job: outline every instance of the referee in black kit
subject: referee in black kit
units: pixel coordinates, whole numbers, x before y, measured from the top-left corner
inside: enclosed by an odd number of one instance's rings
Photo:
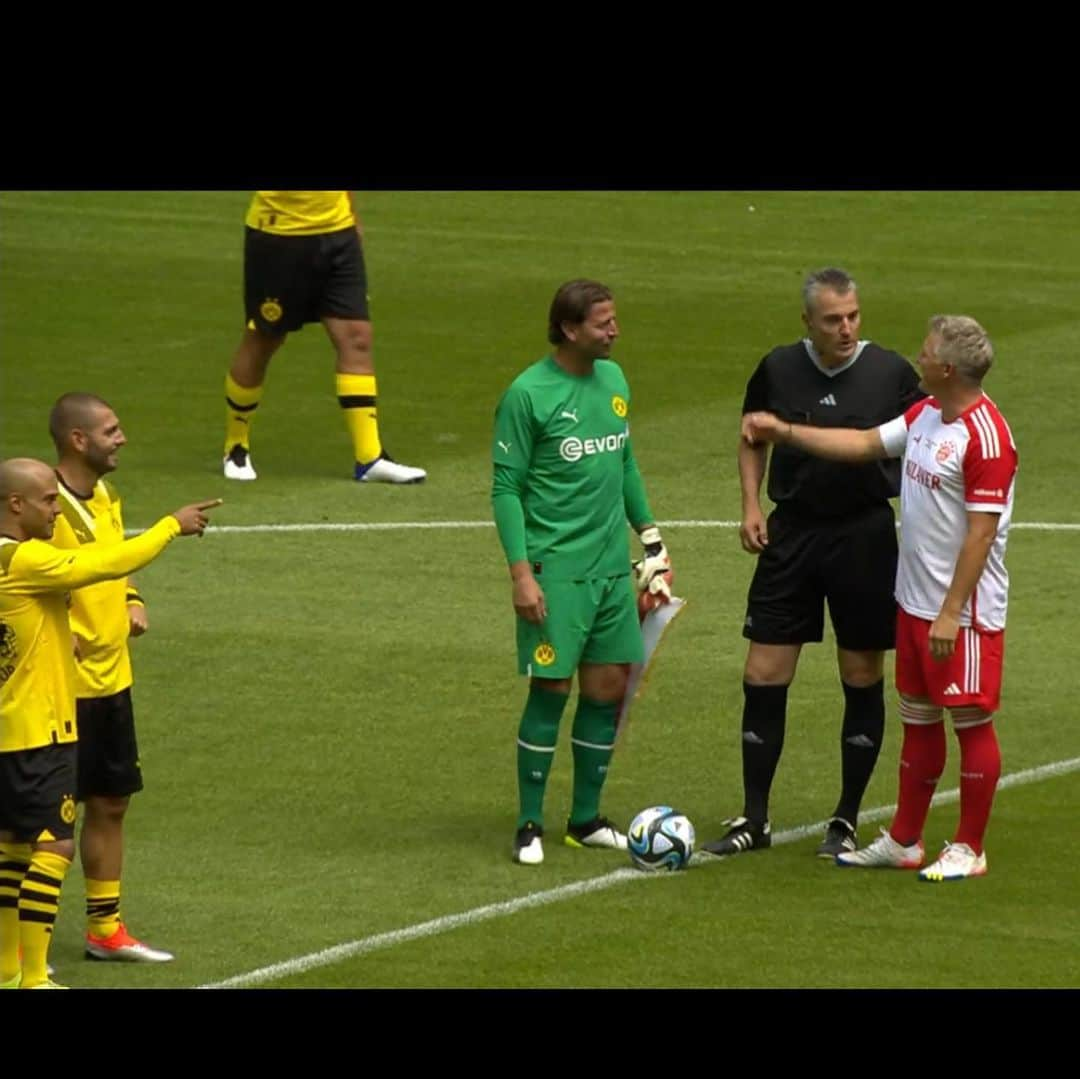
[[[744,670],[742,732],[744,806],[723,837],[702,847],[708,854],[729,855],[770,846],[769,794],[784,742],[788,690],[804,643],[822,641],[827,600],[837,643],[838,667],[845,701],[841,737],[841,795],[816,853],[823,858],[855,849],[858,809],[880,752],[884,727],[883,652],[894,647],[897,550],[894,514],[889,499],[899,494],[900,460],[852,464],[817,459],[784,445],[774,446],[766,493],[776,506],[766,521],[759,499],[766,468],[767,446],[739,443],[738,460],[742,494],[742,548],[759,558],[749,590],[743,634],[750,641]],[[828,268],[809,274],[802,290],[806,335],[800,342],[775,348],[762,359],[748,382],[742,412],[770,411],[789,421],[826,427],[870,428],[893,418],[922,396],[916,371],[901,355],[859,338],[860,314],[856,284],[844,269]]]

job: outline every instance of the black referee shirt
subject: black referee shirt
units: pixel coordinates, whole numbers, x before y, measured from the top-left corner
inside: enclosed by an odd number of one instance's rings
[[[814,360],[805,340],[776,348],[762,359],[748,382],[742,412],[769,410],[789,422],[825,427],[869,429],[896,417],[924,395],[918,386],[919,375],[902,355],[864,341],[851,362],[829,373]],[[810,518],[836,518],[856,515],[899,495],[900,461],[896,459],[855,464],[823,460],[785,445],[773,445],[769,468],[766,494],[778,506]]]

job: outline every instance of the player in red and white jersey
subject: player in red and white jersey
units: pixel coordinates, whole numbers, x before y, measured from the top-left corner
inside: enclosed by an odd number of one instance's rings
[[[974,590],[961,607],[960,624],[990,631],[1004,630],[1009,578],[1004,562],[1007,533],[1011,521],[1017,454],[1007,423],[991,399],[981,392],[975,401],[947,422],[942,404],[934,397],[921,400],[902,415],[878,429],[887,455],[902,456],[901,517],[903,523],[897,580],[897,601],[907,613],[932,622],[941,611],[968,531],[968,513],[987,513],[993,516],[994,531],[984,567]]]
[[[918,359],[923,388],[930,396],[895,419],[871,430],[827,429],[790,424],[767,412],[745,415],[742,434],[749,442],[774,441],[834,460],[862,460],[903,456],[900,551],[896,590],[898,604],[896,678],[904,727],[897,812],[889,828],[866,848],[836,856],[846,866],[919,868],[925,859],[922,834],[934,790],[944,768],[947,749],[941,710],[949,708],[961,750],[960,819],[956,834],[937,861],[920,871],[920,879],[933,882],[985,875],[987,865],[983,841],[1002,764],[992,717],[999,707],[1008,583],[1004,559],[1018,457],[1007,422],[981,388],[994,356],[986,330],[968,316],[934,316]]]

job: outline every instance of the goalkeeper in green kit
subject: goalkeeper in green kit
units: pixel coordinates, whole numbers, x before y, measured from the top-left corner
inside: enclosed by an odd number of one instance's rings
[[[618,334],[612,291],[596,281],[574,280],[559,288],[550,307],[548,337],[554,350],[516,377],[497,406],[493,447],[493,507],[496,526],[511,572],[520,673],[530,675],[529,693],[518,731],[517,757],[520,806],[513,849],[514,861],[535,866],[543,861],[543,799],[574,671],[579,679],[579,698],[572,726],[573,800],[564,841],[572,847],[626,850],[626,836],[599,812],[600,797],[614,747],[617,715],[626,690],[629,665],[644,658],[638,610],[670,598],[671,564],[651,512],[629,439],[630,390],[620,366],[608,359]],[[631,572],[627,522],[639,533],[645,552]]]

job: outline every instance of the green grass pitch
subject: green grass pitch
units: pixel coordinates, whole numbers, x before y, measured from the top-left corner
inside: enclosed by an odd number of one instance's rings
[[[301,987],[1080,987],[1080,779],[1068,769],[999,791],[987,841],[989,876],[962,884],[927,888],[905,873],[844,873],[813,858],[814,836],[663,879],[611,872],[630,866],[624,857],[558,845],[570,795],[567,720],[547,796],[547,862],[534,870],[509,860],[516,808],[514,737],[526,686],[515,674],[510,586],[489,514],[489,443],[494,404],[512,376],[544,352],[547,307],[558,283],[591,275],[614,287],[622,333],[614,354],[632,382],[634,446],[661,521],[732,522],[740,513],[734,457],[744,380],[767,349],[800,336],[799,285],[809,268],[839,263],[859,281],[864,335],[914,357],[931,313],[971,313],[990,330],[998,355],[986,387],[1008,417],[1020,450],[1016,521],[1073,525],[1073,529],[1016,528],[1009,541],[1012,592],[1000,734],[1006,775],[1078,758],[1076,611],[1080,588],[1080,502],[1076,480],[1080,194],[1044,192],[361,192],[384,442],[397,458],[429,469],[426,485],[391,489],[351,483],[350,447],[334,396],[331,346],[317,325],[293,336],[275,360],[252,435],[258,482],[229,485],[220,477],[224,373],[241,330],[242,227],[248,192],[0,192],[0,455],[51,456],[45,416],[60,392],[85,388],[112,402],[129,437],[116,477],[131,528],[196,498],[225,497],[205,538],[178,542],[140,577],[152,631],[133,643],[136,706],[146,787],[129,812],[124,909],[131,929],[179,956],[163,968],[88,963],[82,959],[82,876],[77,866],[66,881],[52,954],[59,980],[76,987],[178,987],[214,984],[284,963],[259,985]],[[603,809],[622,823],[653,802],[677,804],[707,840],[740,808],[741,617],[752,564],[731,526],[681,524],[664,529],[687,610],[671,629],[613,764]],[[788,736],[771,803],[775,830],[783,832],[824,819],[838,793],[840,705],[833,640],[805,649],[790,697]],[[899,727],[891,689],[886,743],[865,807],[894,801]],[[233,532],[223,526],[434,524],[436,528]],[[928,847],[952,835],[954,802],[931,811]],[[943,791],[958,782],[952,734]],[[350,942],[367,942],[304,964],[302,959]]]

